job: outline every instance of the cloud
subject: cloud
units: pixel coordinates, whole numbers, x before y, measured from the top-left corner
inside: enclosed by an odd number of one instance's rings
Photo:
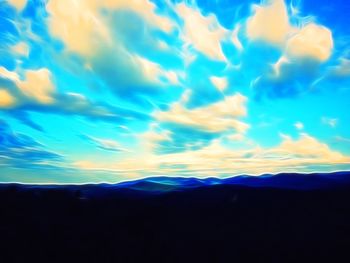
[[[63,115],[73,116],[78,115],[94,121],[100,121],[116,123],[130,123],[133,121],[149,121],[150,117],[147,115],[136,111],[110,105],[106,103],[96,103],[91,101],[81,94],[73,93],[55,94],[55,103],[49,105],[45,104],[31,103],[25,102],[12,109],[7,113],[22,121],[29,126],[42,131],[41,127],[31,121],[29,117],[24,113],[31,112],[40,112]]]
[[[52,34],[62,40],[68,49],[75,52],[86,55],[90,55],[95,52],[95,48],[100,46],[101,42],[111,46],[113,42],[108,22],[102,15],[102,10],[129,10],[139,15],[154,27],[167,32],[171,30],[173,26],[170,20],[155,13],[156,6],[151,2],[147,0],[137,1],[115,1],[105,0],[99,1],[95,0],[89,1],[71,1],[68,9],[67,2],[63,2],[59,0],[50,0],[47,5],[47,10],[49,14],[49,27]]]
[[[296,122],[294,125],[297,130],[303,130],[304,128],[304,124],[301,122]]]
[[[135,59],[138,65],[140,65],[143,74],[150,82],[162,84],[162,83],[166,83],[174,85],[179,85],[180,83],[178,75],[176,72],[170,70],[166,70],[162,68],[160,64],[153,62],[142,57],[137,55],[134,55],[134,59]]]
[[[149,130],[137,136],[143,145],[143,147],[147,149],[146,150],[151,152],[156,151],[160,144],[164,142],[171,142],[172,140],[172,132],[168,130],[162,130],[157,123],[152,123],[150,126]]]
[[[14,82],[20,82],[20,80],[18,74],[15,72],[7,70],[5,67],[1,66],[0,69],[0,77],[6,79],[10,80]]]
[[[249,39],[254,40],[259,40],[266,41],[273,44],[278,45],[282,45],[285,41],[287,36],[290,32],[292,28],[289,22],[289,18],[286,6],[285,5],[284,0],[270,0],[267,4],[259,5],[254,5],[254,14],[248,19],[247,24],[247,35]]]
[[[272,151],[278,152],[280,151],[296,159],[300,158],[320,160],[331,162],[337,162],[345,160],[349,160],[349,158],[343,156],[341,153],[333,151],[329,148],[327,144],[319,142],[318,140],[303,132],[297,140],[293,140],[288,136],[284,136],[283,140],[279,147],[278,147]]]
[[[228,84],[227,78],[226,77],[222,77],[212,76],[211,75],[210,80],[215,87],[220,91],[222,92],[223,91],[227,88]]]
[[[67,48],[72,51],[87,55],[94,51],[94,47],[98,46],[99,42],[108,40],[109,34],[106,26],[98,15],[97,5],[96,1],[71,1],[68,9],[67,6],[68,2],[52,0],[47,3],[46,7],[49,14],[49,28],[52,34],[62,40]]]
[[[11,48],[13,52],[23,56],[28,57],[29,53],[29,48],[28,44],[27,44],[24,42],[20,42],[18,43],[11,47]]]
[[[238,93],[237,94],[225,97],[223,100],[209,105],[192,109],[189,109],[185,107],[182,101],[173,103],[168,111],[157,111],[153,114],[156,120],[166,123],[172,123],[179,124],[203,131],[216,133],[225,131],[231,129],[235,130],[240,133],[244,133],[248,129],[249,125],[237,119],[246,116],[246,109],[245,104],[248,98]]]
[[[72,1],[70,8],[66,11],[66,4],[56,0],[50,0],[47,5],[49,33],[63,43],[64,51],[59,59],[64,67],[73,63],[78,69],[73,72],[78,78],[82,73],[93,80],[96,86],[110,89],[118,98],[146,108],[153,107],[148,98],[159,96],[164,86],[180,86],[180,66],[175,67],[170,66],[164,67],[161,62],[165,59],[181,61],[178,54],[170,49],[165,50],[159,46],[159,41],[167,43],[174,27],[173,21],[165,15],[160,15],[156,5],[148,0],[134,1],[110,1],[106,0],[98,1]]]
[[[287,56],[299,58],[308,58],[315,59],[321,62],[325,61],[331,56],[333,47],[333,43],[332,32],[328,28],[312,23],[310,23],[300,29],[295,35],[288,39],[286,46],[286,52]]]
[[[350,77],[350,59],[344,58],[340,58],[339,64],[337,65],[332,67],[330,71],[330,75],[335,76],[333,77],[344,78]]]
[[[10,92],[4,89],[0,89],[0,108],[9,108],[15,104],[15,99],[11,94]]]
[[[239,24],[238,23],[232,31],[231,40],[234,46],[240,51],[244,50],[243,49],[243,46],[238,34],[239,33],[241,29],[241,25]]]
[[[318,82],[323,69],[322,66],[331,58],[333,50],[333,40],[332,31],[326,27],[311,20],[310,17],[303,17],[299,16],[294,7],[288,9],[284,0],[270,0],[254,6],[254,13],[246,20],[246,32],[249,42],[245,48],[246,58],[243,56],[243,66],[240,70],[249,72],[255,80],[251,81],[253,87],[256,94],[256,98],[260,99],[266,96],[272,98],[295,97],[304,92],[311,90],[311,86]],[[245,67],[252,66],[254,70]],[[258,54],[262,52],[266,55]],[[251,60],[247,62],[244,59]]]
[[[122,147],[121,146],[118,142],[113,140],[107,139],[96,138],[96,137],[86,135],[82,135],[81,137],[91,142],[99,148],[104,150],[118,152],[128,152],[128,150]]]
[[[267,148],[263,148],[256,146],[250,149],[231,149],[226,147],[218,140],[214,140],[207,146],[199,149],[166,154],[159,155],[151,154],[144,158],[138,162],[131,158],[126,158],[115,163],[107,163],[93,164],[91,163],[83,169],[94,170],[107,170],[116,172],[124,178],[137,177],[148,175],[159,175],[166,174],[169,176],[177,176],[182,175],[203,177],[212,176],[227,177],[239,174],[262,174],[267,173],[290,172],[330,171],[331,167],[338,165],[350,164],[350,157],[344,155],[331,149],[325,144],[306,134],[301,134],[300,137],[294,140],[287,136],[283,136],[280,144],[274,147]]]
[[[6,122],[0,120],[0,167],[35,168],[33,169],[44,168],[53,165],[59,165],[63,160],[63,156],[54,152],[47,150],[45,146],[39,143],[30,137],[21,133],[14,132]]]
[[[326,61],[331,55],[333,47],[333,43],[332,32],[327,28],[321,25],[314,23],[303,23],[300,28],[291,25],[287,8],[283,0],[272,0],[265,4],[258,6],[254,6],[255,10],[254,15],[249,18],[247,22],[247,36],[252,40],[261,40],[272,44],[276,44],[280,46],[282,50],[285,50],[285,56],[293,58],[309,58],[317,60],[321,62]]]
[[[330,128],[334,128],[336,127],[338,123],[338,119],[336,118],[334,118],[322,117],[321,120],[322,123],[326,125],[332,127]]]
[[[33,99],[43,104],[49,104],[53,102],[53,98],[52,95],[55,91],[55,87],[52,81],[51,77],[51,73],[47,68],[43,68],[36,70],[25,70],[25,80],[21,80],[16,72],[8,71],[5,67],[0,67],[0,77],[13,81],[18,88],[27,98],[31,100]]]
[[[51,74],[49,70],[45,68],[42,68],[37,70],[26,70],[25,76],[25,80],[17,83],[17,85],[19,88],[26,96],[31,97],[43,104],[49,104],[53,102],[52,94],[55,90],[55,87],[51,79]]]
[[[26,112],[41,112],[66,115],[78,115],[83,116],[92,120],[98,120],[110,122],[123,122],[135,120],[144,121],[151,119],[148,115],[131,110],[113,106],[101,102],[97,103],[90,100],[83,95],[78,93],[67,92],[63,93],[58,92],[51,79],[51,74],[48,69],[30,70],[24,70],[26,78],[23,82],[16,72],[9,71],[3,67],[0,67],[0,81],[5,79],[4,87],[0,89],[1,94],[0,103],[0,107],[11,116],[16,118],[33,128],[39,130],[43,129],[32,121]]]
[[[188,6],[184,2],[176,5],[175,9],[177,14],[180,16],[184,23],[183,32],[183,39],[187,45],[191,45],[198,51],[205,55],[211,59],[221,61],[226,61],[227,59],[225,56],[221,47],[221,42],[224,38],[228,32],[225,28],[221,26],[217,19],[213,14],[206,16],[202,15],[200,11]]]
[[[334,138],[337,142],[346,143],[350,143],[350,138],[346,138],[341,136],[335,136],[335,138]]]
[[[155,139],[147,143],[148,148],[153,150],[158,153],[163,154],[174,152],[181,152],[189,150],[199,149],[211,143],[211,141],[224,135],[245,134],[250,125],[240,120],[246,116],[246,104],[247,98],[239,93],[225,97],[220,101],[199,106],[193,108],[186,105],[192,95],[188,89],[178,101],[171,104],[164,110],[157,110],[153,112],[152,116],[156,125],[151,125],[150,129],[138,136],[141,140],[141,143],[150,136]]]
[[[27,0],[8,0],[9,3],[13,6],[19,11],[22,11],[25,6],[26,6],[27,2]]]

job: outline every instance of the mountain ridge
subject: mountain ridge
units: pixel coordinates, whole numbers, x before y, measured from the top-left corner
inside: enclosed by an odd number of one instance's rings
[[[147,192],[159,192],[180,191],[188,189],[218,185],[231,185],[247,187],[263,187],[283,189],[302,190],[322,189],[335,187],[350,186],[350,171],[337,171],[329,173],[289,173],[265,174],[257,176],[249,175],[242,175],[225,178],[208,177],[204,178],[190,177],[176,177],[160,176],[150,177],[117,183],[108,183],[104,182],[98,183],[74,184],[32,184],[10,183],[0,183],[0,187],[5,187],[9,185],[19,185],[25,188],[93,188],[99,187],[103,189],[112,189],[117,190],[128,189]]]

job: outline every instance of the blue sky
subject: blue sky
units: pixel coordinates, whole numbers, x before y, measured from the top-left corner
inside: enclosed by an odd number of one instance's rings
[[[350,35],[349,22],[350,4],[345,1],[315,1],[287,0],[253,1],[219,0],[215,1],[87,0],[58,0],[40,1],[13,0],[0,2],[0,182],[57,183],[115,182],[151,176],[165,176],[226,177],[241,174],[256,174],[286,172],[321,172],[350,169],[350,116],[348,108],[350,104]]]

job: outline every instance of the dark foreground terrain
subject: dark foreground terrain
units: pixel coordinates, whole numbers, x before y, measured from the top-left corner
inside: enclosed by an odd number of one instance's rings
[[[250,177],[242,177],[220,180],[211,178],[203,180],[178,178],[155,178],[114,185],[103,184],[97,185],[65,186],[35,186],[15,184],[0,184],[0,262],[177,262],[350,262],[350,172],[341,173],[308,175],[286,174],[258,178]]]

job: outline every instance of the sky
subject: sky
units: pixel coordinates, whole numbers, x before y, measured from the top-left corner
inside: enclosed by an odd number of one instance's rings
[[[0,0],[0,182],[43,183],[62,183],[117,182],[152,176],[227,177],[243,174],[259,175],[266,173],[295,172],[305,173],[350,170],[350,8],[348,0],[268,0],[264,1],[218,0],[179,1],[167,0]]]

